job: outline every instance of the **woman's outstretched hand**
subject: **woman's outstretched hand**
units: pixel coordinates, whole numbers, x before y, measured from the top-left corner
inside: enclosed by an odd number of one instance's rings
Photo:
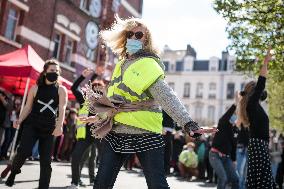
[[[194,121],[191,121],[187,123],[184,127],[184,131],[188,134],[189,134],[190,137],[197,138],[201,136],[202,134],[209,133],[215,133],[219,130],[215,127],[209,128],[203,128],[199,127],[198,123]]]
[[[267,65],[271,60],[272,59],[271,48],[270,46],[267,51],[266,55],[264,59],[264,62],[263,63]]]
[[[99,116],[95,115],[97,116],[93,116],[85,117],[87,116],[82,117],[78,117],[79,121],[81,121],[85,123],[94,123],[99,121],[100,120]]]
[[[190,131],[189,135],[194,137],[194,135],[201,135],[206,133],[210,133],[209,134],[218,132],[218,129],[215,127],[211,127],[213,128],[201,128],[197,130],[193,131]]]

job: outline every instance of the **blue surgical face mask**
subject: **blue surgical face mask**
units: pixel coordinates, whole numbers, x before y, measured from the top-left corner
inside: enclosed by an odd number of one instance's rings
[[[127,39],[126,47],[126,51],[131,54],[133,54],[137,52],[142,49],[142,42],[138,40],[132,39]]]
[[[234,114],[233,114],[230,119],[231,120],[229,120],[231,124],[235,124],[236,120],[237,120],[237,116]]]

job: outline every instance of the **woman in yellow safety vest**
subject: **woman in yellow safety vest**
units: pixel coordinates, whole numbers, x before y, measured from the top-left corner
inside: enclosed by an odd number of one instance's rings
[[[142,166],[145,175],[148,188],[159,189],[169,188],[165,175],[164,168],[164,143],[162,135],[162,112],[161,108],[167,112],[187,133],[194,137],[198,137],[204,132],[190,117],[186,109],[174,92],[167,84],[164,79],[164,66],[160,61],[157,55],[157,51],[153,45],[152,36],[147,26],[143,23],[141,19],[132,18],[124,20],[117,18],[117,22],[113,24],[112,28],[101,32],[101,36],[107,46],[111,48],[113,52],[119,56],[120,60],[116,65],[107,92],[107,96],[112,99],[129,103],[145,101],[154,99],[159,106],[154,106],[146,111],[120,112],[114,116],[114,123],[111,131],[104,137],[103,141],[104,145],[97,175],[95,181],[94,188],[113,188],[116,178],[121,167],[130,154],[136,153]],[[97,117],[90,117],[80,119],[86,122],[95,122]]]

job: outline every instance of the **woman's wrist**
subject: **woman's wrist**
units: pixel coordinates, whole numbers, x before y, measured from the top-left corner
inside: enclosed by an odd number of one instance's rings
[[[184,127],[184,131],[192,137],[194,138],[198,138],[198,137],[202,135],[198,133],[196,133],[193,131],[196,131],[200,129],[200,128],[197,122],[193,121],[191,121],[187,123]],[[193,135],[191,135],[192,131],[193,133]]]

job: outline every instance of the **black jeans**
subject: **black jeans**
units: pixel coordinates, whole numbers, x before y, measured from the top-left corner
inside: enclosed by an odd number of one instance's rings
[[[53,135],[51,135],[51,133],[54,128],[54,126],[50,126],[50,131],[46,132],[46,130],[42,131],[38,125],[36,126],[31,123],[23,125],[23,132],[21,138],[19,147],[17,150],[16,156],[14,158],[12,163],[11,174],[15,174],[20,172],[20,168],[22,167],[25,162],[26,158],[27,158],[31,155],[33,147],[37,140],[39,140],[40,167],[39,189],[48,189],[49,187],[50,179],[52,170],[51,165],[51,156],[53,141]]]
[[[107,141],[103,141],[103,146],[102,153],[100,159],[100,163],[97,175],[95,179],[94,189],[112,189],[116,180],[116,179],[121,167],[130,154],[118,153],[114,152],[110,146]],[[164,148],[157,148],[159,149],[154,149],[143,152],[137,153],[137,156],[140,162],[143,169],[147,184],[149,189],[169,189],[169,187],[165,176],[164,165]]]
[[[14,127],[8,127],[10,128],[5,128],[5,136],[4,141],[1,148],[1,155],[0,155],[1,157],[5,157],[6,159],[7,155],[7,152],[10,145],[13,140],[13,138],[15,134],[16,129],[12,128]]]
[[[89,175],[90,181],[93,181],[95,176],[94,169],[95,171],[95,163],[96,153],[95,144],[94,140],[90,139],[79,139],[76,143],[75,147],[72,154],[71,170],[72,172],[72,179],[71,183],[76,185],[80,184],[79,183],[81,172],[81,168],[82,170],[85,161],[89,158],[88,165],[89,171]],[[90,151],[91,151],[91,155],[89,156]]]
[[[167,133],[163,136],[165,143],[165,150],[164,159],[165,171],[167,175],[170,174],[171,163],[171,159],[173,151],[173,136],[171,132],[165,132]]]

